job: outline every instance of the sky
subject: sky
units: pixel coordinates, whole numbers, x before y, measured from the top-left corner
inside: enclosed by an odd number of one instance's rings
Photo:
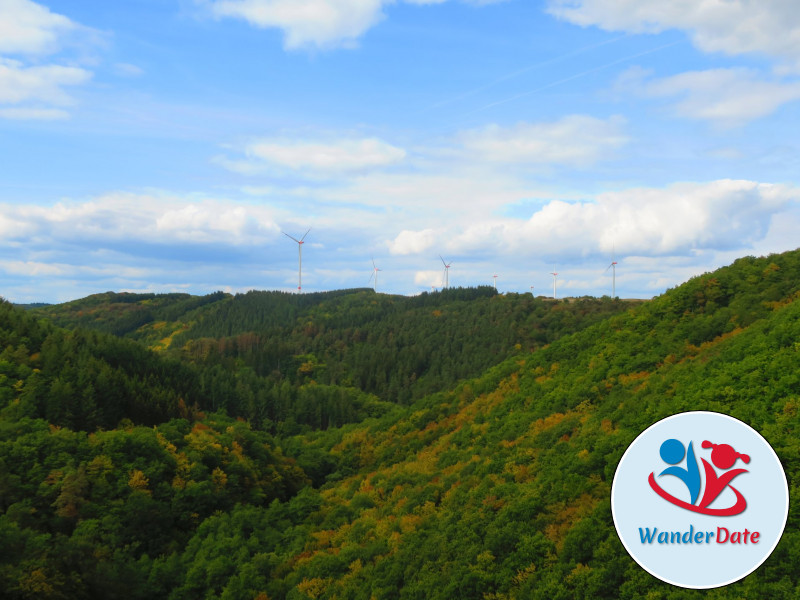
[[[646,299],[741,257],[796,249],[799,229],[800,14],[793,0],[145,0],[114,2],[0,0],[0,296],[15,302],[61,302],[104,291],[205,293],[257,289],[298,291],[298,245],[284,233],[303,240],[303,292],[372,286],[373,264],[378,267],[378,292],[410,295],[442,288],[444,258],[451,286],[494,285],[501,291],[553,295],[553,271],[557,272],[558,296],[611,295],[613,259],[618,297]]]

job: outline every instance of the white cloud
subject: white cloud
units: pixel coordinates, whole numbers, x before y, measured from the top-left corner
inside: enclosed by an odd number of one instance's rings
[[[7,104],[19,104],[25,102],[41,102],[58,105],[67,105],[73,101],[65,91],[62,87],[83,84],[91,78],[91,73],[81,68],[55,65],[25,67],[17,61],[6,60],[0,59],[0,103]]]
[[[689,32],[695,45],[703,51],[730,54],[758,53],[800,62],[800,13],[794,0],[555,0],[549,0],[549,12],[570,22],[583,26],[595,25],[607,30],[637,33],[656,33],[670,29],[680,29]]]
[[[38,228],[37,224],[24,216],[17,216],[13,214],[19,211],[13,206],[5,206],[0,213],[0,239],[21,239],[29,235]]]
[[[315,198],[327,204],[339,204],[356,205],[378,209],[387,215],[392,226],[397,228],[430,229],[432,222],[441,227],[485,218],[495,210],[524,198],[540,196],[542,191],[526,185],[512,174],[473,165],[455,169],[449,165],[436,175],[426,172],[384,173],[373,173],[358,177],[348,178],[344,185],[321,188],[315,192]]]
[[[252,175],[265,172],[274,167],[317,173],[332,173],[353,171],[388,166],[403,160],[406,155],[405,151],[376,138],[360,138],[362,139],[313,140],[265,139],[253,142],[244,149],[246,159],[230,159],[226,157],[216,157],[215,162],[232,171],[247,175]]]
[[[435,271],[428,270],[424,271],[416,271],[414,275],[414,284],[418,286],[431,287],[440,287],[444,284],[442,271]]]
[[[295,49],[306,47],[328,48],[339,47],[352,47],[363,34],[385,18],[383,8],[398,1],[416,5],[430,5],[443,3],[449,0],[210,0],[211,12],[218,17],[229,17],[242,19],[259,28],[278,28],[284,32],[284,48]],[[467,0],[469,4],[480,6],[500,2],[505,0]]]
[[[382,7],[386,0],[218,0],[211,5],[215,15],[222,17],[233,17],[245,19],[252,25],[263,28],[281,28],[285,33],[285,48],[294,49],[305,46],[329,47],[350,44],[383,18]]]
[[[390,242],[389,247],[390,253],[394,255],[401,255],[418,254],[431,248],[437,242],[437,234],[435,230],[431,229],[427,229],[420,231],[415,231],[403,230]]]
[[[37,56],[51,54],[59,51],[65,34],[81,29],[88,31],[64,16],[52,13],[49,9],[28,0],[0,0],[0,118],[19,120],[29,119],[46,120],[61,119],[68,116],[65,110],[53,107],[66,106],[74,102],[64,88],[86,83],[93,73],[79,67],[50,64],[28,64],[1,56],[5,54]]]
[[[265,232],[277,233],[277,227],[268,216],[261,211],[249,210],[242,206],[227,205],[216,202],[208,202],[201,204],[191,204],[166,211],[156,218],[156,227],[158,231],[169,234],[173,239],[196,242],[207,242],[224,241],[228,243],[247,243]]]
[[[340,140],[334,143],[275,141],[256,142],[248,147],[248,155],[265,161],[296,169],[308,168],[315,170],[349,170],[388,165],[403,160],[406,152],[375,138],[353,140]]]
[[[513,162],[547,164],[586,165],[608,156],[610,150],[624,145],[628,140],[623,131],[625,119],[616,115],[605,120],[585,115],[568,115],[555,122],[522,123],[509,127],[490,125],[482,129],[464,132],[459,136],[464,148],[486,160],[501,162]]]
[[[96,244],[99,248],[110,243],[144,242],[166,244],[187,242],[196,243],[211,243],[234,246],[261,244],[280,233],[269,208],[241,205],[222,200],[192,200],[168,195],[116,193],[83,202],[61,202],[48,206],[0,205],[0,233],[7,239],[25,239],[31,246],[48,245],[78,241]]]
[[[800,81],[787,82],[763,79],[756,71],[744,68],[720,69],[687,72],[664,78],[648,78],[650,73],[635,66],[621,75],[616,86],[618,91],[654,98],[680,98],[674,106],[675,113],[679,116],[688,118],[706,120],[725,126],[741,125],[749,121],[769,115],[786,103],[800,99]]]
[[[749,248],[765,237],[771,225],[772,217],[790,204],[800,201],[800,191],[789,186],[738,180],[718,180],[705,183],[676,183],[664,188],[641,188],[601,194],[592,202],[569,202],[554,199],[532,215],[528,221],[497,220],[466,228],[455,236],[449,247],[450,251],[465,252],[483,248],[507,246],[513,251],[544,252],[574,257],[600,252],[609,255],[615,247],[619,253],[647,256],[672,255],[687,255],[699,249],[725,250]]]
[[[62,15],[50,12],[48,8],[28,0],[0,0],[0,53],[41,55],[52,53],[58,49],[61,35],[75,28],[76,24],[66,17]]]
[[[34,277],[49,276],[60,276],[67,275],[70,270],[69,266],[58,264],[45,263],[36,261],[4,261],[0,263],[0,268],[8,274]]]

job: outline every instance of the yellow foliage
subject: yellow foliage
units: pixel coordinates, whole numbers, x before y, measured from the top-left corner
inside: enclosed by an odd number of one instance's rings
[[[528,466],[523,464],[518,465],[514,465],[511,467],[511,471],[514,477],[515,483],[522,483],[531,479],[532,475]]]
[[[176,447],[172,443],[167,440],[165,436],[154,427],[156,431],[156,437],[159,444],[161,446],[170,454],[174,456],[176,453]]]
[[[101,454],[96,456],[86,467],[86,471],[89,476],[92,477],[102,476],[109,472],[113,471],[114,467],[113,463],[109,457]]]
[[[303,375],[307,375],[313,373],[315,365],[309,361],[305,361],[307,362],[302,363],[298,369],[298,373]]]
[[[633,373],[629,375],[621,374],[617,377],[620,384],[626,385],[632,382],[642,380],[648,378],[650,374],[645,371],[640,371],[642,372]]]
[[[234,440],[232,443],[232,448],[231,453],[239,459],[241,460],[244,458],[244,454],[242,446],[238,442]]]
[[[545,529],[545,535],[560,548],[566,534],[573,525],[582,518],[591,513],[598,501],[598,499],[587,493],[580,494],[582,495],[570,504],[560,502],[550,506],[547,510],[554,520]]]
[[[493,494],[489,494],[491,495],[486,496],[482,502],[482,505],[494,511],[497,511],[505,505],[505,501]]]
[[[43,568],[39,568],[34,570],[26,576],[24,575],[18,580],[19,589],[28,597],[46,597],[54,594],[54,589],[48,580]]]
[[[742,327],[738,327],[729,332],[724,333],[709,341],[703,342],[700,346],[696,346],[690,343],[686,342],[686,352],[690,355],[695,355],[702,351],[707,350],[725,340],[737,335],[743,331]]]
[[[323,530],[312,532],[312,536],[317,540],[317,548],[323,548],[329,546],[331,541],[335,535],[336,531],[332,529],[328,530]]]
[[[420,515],[412,514],[408,514],[400,516],[400,528],[403,533],[412,532],[416,529],[423,520]]]
[[[49,485],[53,485],[59,483],[63,477],[63,471],[59,470],[52,470],[45,479],[45,483]]]
[[[546,417],[538,419],[531,424],[528,431],[533,435],[535,435],[552,428],[561,423],[567,416],[565,413],[554,413]]]
[[[567,581],[571,582],[587,574],[593,569],[581,563],[578,563],[567,577]]]
[[[147,491],[149,493],[148,487],[149,483],[149,480],[141,470],[136,469],[131,472],[128,483],[129,487],[135,490]]]
[[[782,412],[787,416],[793,417],[798,414],[798,409],[800,409],[800,402],[797,398],[793,398],[786,401]]]
[[[212,471],[212,480],[215,490],[218,491],[225,488],[227,481],[227,475],[221,468],[217,467]]]
[[[302,582],[297,585],[297,589],[308,597],[314,599],[320,597],[325,591],[331,581],[330,579],[314,578],[310,579],[304,578]]]
[[[518,571],[514,578],[514,582],[519,585],[521,584],[528,578],[536,571],[536,566],[533,562],[527,567]]]

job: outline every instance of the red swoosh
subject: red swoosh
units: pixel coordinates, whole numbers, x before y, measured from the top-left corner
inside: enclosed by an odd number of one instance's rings
[[[671,503],[687,510],[698,513],[715,516],[731,516],[739,514],[745,510],[747,506],[747,502],[741,493],[733,486],[729,486],[732,491],[736,494],[737,500],[735,504],[729,508],[719,509],[715,509],[697,506],[690,504],[673,496],[661,488],[655,481],[654,473],[651,473],[648,479],[651,488],[660,496]]]

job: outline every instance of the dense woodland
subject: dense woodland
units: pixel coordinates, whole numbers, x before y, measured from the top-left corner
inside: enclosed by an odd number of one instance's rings
[[[376,294],[371,290],[354,290],[298,295],[275,292],[251,292],[234,296],[218,293],[198,298],[183,294],[103,294],[38,311],[60,326],[89,328],[143,343],[166,359],[193,369],[195,376],[182,376],[193,384],[192,405],[243,417],[257,428],[286,435],[310,428],[324,429],[382,414],[397,404],[405,405],[428,394],[452,388],[460,380],[477,375],[515,353],[529,351],[627,308],[620,300],[584,298],[567,303],[533,298],[530,294],[500,296],[491,286],[407,297]],[[84,428],[113,427],[117,421],[89,421]]]
[[[715,591],[675,589],[648,575],[629,558],[614,532],[609,503],[611,479],[624,449],[643,429],[664,416],[686,410],[713,410],[733,415],[761,431],[782,459],[794,499],[800,478],[800,251],[743,260],[634,306],[605,298],[555,302],[476,289],[400,298],[359,290],[300,296],[266,293],[208,296],[103,294],[64,305],[24,310],[0,303],[0,587],[7,598],[222,598],[226,599],[399,598],[799,598],[800,514],[793,503],[784,537],[769,560],[746,579]]]

